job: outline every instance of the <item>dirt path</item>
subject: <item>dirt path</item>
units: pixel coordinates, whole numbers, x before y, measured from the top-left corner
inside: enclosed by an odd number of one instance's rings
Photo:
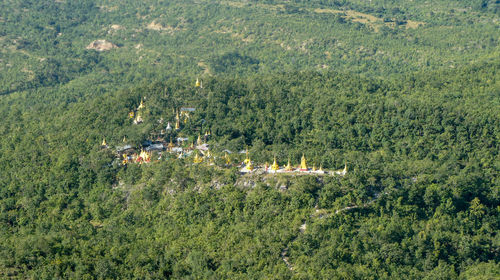
[[[354,209],[360,208],[364,208],[369,206],[379,199],[382,195],[381,195],[361,205],[355,205],[349,206],[336,210],[333,214],[335,214],[336,215],[349,210]],[[281,257],[283,261],[287,266],[287,268],[291,271],[295,270],[294,269],[293,264],[290,263],[288,255],[289,247],[290,246],[286,246],[281,252]],[[296,241],[298,237],[306,231],[307,227],[307,225],[305,221],[299,228],[299,233],[290,243],[290,244]],[[319,215],[311,214],[310,217],[312,218],[316,218],[320,219],[330,217],[332,214],[323,214]],[[315,209],[315,213],[317,213],[321,211],[319,208],[318,210],[317,203],[314,208]],[[384,195],[388,193],[389,192],[383,192]]]
[[[288,253],[289,248],[287,245],[281,252],[281,257],[282,259],[285,263],[290,271],[293,271],[294,269],[293,265],[289,262],[289,259],[287,255]],[[300,233],[303,234],[307,228],[307,225],[305,221],[300,227],[299,230]],[[292,243],[299,237],[297,236],[290,242]]]

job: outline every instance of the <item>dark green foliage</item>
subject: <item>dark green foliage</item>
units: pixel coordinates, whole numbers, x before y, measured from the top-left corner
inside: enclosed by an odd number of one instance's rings
[[[72,86],[84,91],[90,86],[112,88],[134,85],[141,81],[159,79],[172,75],[246,75],[258,72],[264,74],[286,71],[324,69],[381,77],[427,69],[447,69],[474,62],[488,62],[499,58],[498,32],[500,4],[494,1],[459,1],[439,0],[429,4],[422,1],[407,2],[378,0],[320,1],[215,1],[211,0],[195,1],[174,0],[166,1],[151,0],[143,1],[126,0],[112,1],[29,1],[9,0],[0,3],[0,94],[60,85],[72,82]],[[87,45],[97,39],[105,39],[119,47],[103,53],[86,49]]]
[[[1,142],[0,212],[1,276],[81,278],[264,278],[380,278],[445,279],[493,276],[498,269],[499,190],[498,185],[498,137],[499,117],[498,64],[485,64],[456,70],[413,75],[396,81],[385,81],[335,73],[301,72],[234,79],[216,78],[205,79],[203,89],[194,88],[191,81],[172,79],[71,103],[63,95],[40,96],[36,103],[27,95],[14,94],[3,98],[1,110],[6,118],[0,125]],[[197,108],[181,132],[193,138],[210,129],[215,153],[227,148],[239,151],[249,144],[252,159],[262,163],[276,156],[282,165],[290,158],[296,164],[304,153],[310,164],[338,170],[347,162],[349,171],[346,177],[239,177],[237,170],[190,164],[191,160],[166,159],[146,165],[117,166],[112,148],[126,135],[136,145],[147,139],[160,117],[171,121],[174,117],[173,108],[190,105]],[[126,115],[142,99],[146,100],[145,123],[134,126]],[[112,149],[98,148],[104,136]],[[291,272],[283,260],[283,253],[293,267]],[[307,229],[299,229],[305,221]]]
[[[26,1],[8,0],[0,2],[0,259],[0,278],[67,279],[497,279],[499,274],[500,160],[500,74],[498,34],[499,1],[397,1],[393,0],[253,1],[130,1]],[[175,109],[185,106],[197,109],[172,137],[185,136],[191,141],[210,130],[209,144],[216,155],[229,148],[233,163],[244,159],[238,152],[247,148],[256,163],[272,162],[274,156],[282,166],[290,159],[295,166],[304,153],[310,166],[338,169],[348,166],[347,176],[302,176],[240,175],[236,167],[226,167],[224,160],[217,158],[214,166],[192,164],[192,158],[180,159],[168,155],[145,165],[119,165],[114,151],[125,135],[136,148],[166,126],[157,120],[174,121]],[[95,39],[106,39],[119,47],[102,53],[85,47]],[[143,98],[146,104],[141,125],[134,125],[127,115]],[[203,79],[203,88],[194,88],[195,77]],[[111,148],[98,147],[104,137]]]

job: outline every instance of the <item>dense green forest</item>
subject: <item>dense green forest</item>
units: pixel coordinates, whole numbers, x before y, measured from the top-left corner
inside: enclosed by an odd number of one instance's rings
[[[194,75],[245,75],[256,72],[265,73],[302,70],[330,70],[382,77],[425,69],[444,69],[472,63],[494,61],[500,55],[498,30],[500,26],[500,4],[496,1],[412,1],[408,3],[383,0],[361,1],[242,1],[131,0],[55,1],[51,0],[35,1],[6,0],[0,3],[0,94],[29,89],[67,84],[86,95],[89,84],[98,89],[103,86],[109,88],[137,83],[145,79],[163,79],[167,76]],[[98,52],[85,48],[92,42],[99,39],[106,40],[117,47],[107,51]]]
[[[489,279],[498,275],[500,194],[498,176],[499,126],[499,63],[416,75],[392,82],[344,74],[309,72],[248,77],[244,79],[212,78],[205,80],[204,89],[194,88],[192,80],[175,78],[126,90],[111,92],[90,100],[69,104],[23,108],[32,98],[28,96],[6,97],[1,109],[6,116],[1,125],[1,210],[2,270],[4,274],[40,278],[60,277],[67,278],[159,278],[164,277],[183,278],[375,278],[452,279],[480,274]],[[172,107],[186,105],[197,106],[196,113],[185,126],[185,134],[192,134],[202,118],[214,137],[210,142],[217,149],[241,149],[248,145],[255,160],[267,160],[275,154],[282,161],[291,156],[295,161],[302,153],[327,167],[337,167],[347,160],[352,171],[345,177],[240,176],[236,169],[218,169],[203,165],[192,165],[190,160],[164,160],[146,165],[113,165],[114,154],[98,145],[104,136],[111,146],[119,145],[124,134],[137,144],[148,138],[158,118],[173,118]],[[130,108],[136,107],[142,97],[147,105],[144,124],[134,126],[126,116]],[[50,103],[52,96],[45,96],[35,103]],[[302,233],[299,228],[304,222],[307,227]],[[286,266],[284,253],[292,269]]]
[[[426,1],[363,0],[283,1],[166,1],[158,0],[26,1],[6,0],[0,2],[0,242],[0,279],[470,279],[497,279],[500,275],[500,36],[500,2],[492,0]],[[179,107],[193,107],[197,110],[170,136],[194,138],[210,131],[209,145],[215,155],[247,149],[255,163],[297,161],[305,154],[309,162],[333,170],[348,165],[349,171],[345,176],[266,174],[241,174],[236,166],[193,164],[192,157],[180,159],[166,156],[147,164],[120,165],[115,154],[124,137],[137,148],[165,125],[158,120],[174,122]],[[145,105],[142,124],[135,124],[127,115],[143,100]],[[107,40],[109,50],[95,51],[94,40]],[[194,87],[197,77],[203,81],[203,87]],[[109,148],[99,145],[105,137]]]

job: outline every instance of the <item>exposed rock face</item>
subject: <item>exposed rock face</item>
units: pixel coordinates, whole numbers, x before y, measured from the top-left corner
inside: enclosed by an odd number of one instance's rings
[[[85,48],[88,49],[93,49],[97,51],[107,51],[118,47],[112,43],[105,40],[96,40],[92,42]]]
[[[148,24],[146,28],[150,30],[161,31],[166,31],[171,34],[176,31],[178,31],[182,29],[178,27],[173,27],[168,25],[166,26],[163,25],[154,21],[153,21],[149,24]]]

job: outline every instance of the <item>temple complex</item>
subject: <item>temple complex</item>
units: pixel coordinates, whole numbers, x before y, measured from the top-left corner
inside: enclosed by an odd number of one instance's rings
[[[136,153],[136,149],[130,145],[126,144],[116,147],[117,157],[118,162],[124,165],[131,163],[149,163],[154,155],[158,157],[158,160],[166,159],[191,157],[195,164],[205,162],[212,166],[217,162],[224,163],[220,166],[228,167],[236,165],[231,163],[231,159],[229,155],[230,151],[226,149],[222,151],[220,156],[216,154],[214,155],[206,142],[211,135],[210,128],[201,130],[205,127],[194,128],[194,131],[198,131],[198,135],[196,140],[182,135],[181,118],[185,124],[189,118],[191,113],[196,111],[196,107],[180,107],[180,109],[173,108],[173,113],[175,116],[175,126],[172,119],[165,127],[156,128],[156,132],[152,131],[149,138],[157,140],[146,140],[137,149],[141,150],[139,154]],[[257,165],[251,160],[247,149],[240,152],[246,154],[244,159],[240,166],[240,173],[251,173],[255,171],[260,172],[256,174],[269,173],[280,173],[294,175],[319,174],[345,176],[347,173],[347,164],[345,164],[344,169],[332,171],[324,171],[321,164],[318,170],[315,163],[309,169],[305,155],[303,153],[299,165],[294,168],[289,157],[287,164],[281,168],[275,156],[271,165],[266,162],[264,165]],[[140,104],[128,114],[128,118],[133,119],[133,124],[139,124],[144,122],[142,116],[145,109],[145,99],[141,98]],[[196,79],[195,87],[202,87],[202,80]],[[108,147],[105,139],[102,140],[101,147]],[[165,142],[166,135],[170,135],[170,142]],[[177,141],[175,145],[172,141],[172,137],[176,137]],[[161,157],[167,153],[175,156]],[[163,124],[163,118],[159,119],[158,124]],[[124,136],[123,143],[127,141]]]

